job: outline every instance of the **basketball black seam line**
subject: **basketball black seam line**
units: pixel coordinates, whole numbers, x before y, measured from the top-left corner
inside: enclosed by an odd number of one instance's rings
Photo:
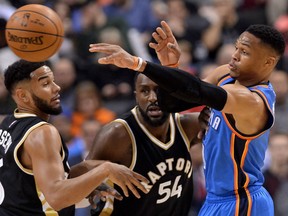
[[[44,32],[35,31],[31,30],[20,29],[14,28],[6,28],[6,30],[13,30],[18,31],[29,32],[38,33],[42,34],[55,36],[60,37],[64,37],[64,36],[56,34]]]

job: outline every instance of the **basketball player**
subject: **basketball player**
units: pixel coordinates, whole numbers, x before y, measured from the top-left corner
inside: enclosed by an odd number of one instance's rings
[[[192,163],[189,151],[191,144],[199,142],[197,135],[199,130],[198,121],[198,113],[184,114],[163,112],[159,107],[157,95],[158,85],[143,74],[138,74],[135,79],[135,96],[137,105],[129,112],[104,127],[98,134],[90,152],[87,158],[92,159],[107,160],[125,165],[134,171],[140,173],[149,179],[151,183],[144,186],[150,191],[139,199],[131,197],[124,198],[121,202],[114,200],[114,205],[110,205],[113,200],[108,199],[102,212],[118,216],[129,215],[137,216],[144,215],[154,216],[163,215],[175,216],[188,214],[193,194],[192,169]]]
[[[95,166],[101,162],[93,161],[87,161],[86,163],[96,167],[84,175],[70,179],[66,178],[69,172],[69,167],[67,161],[67,149],[55,127],[47,122],[50,114],[59,114],[61,111],[59,96],[60,87],[54,83],[54,79],[53,72],[43,63],[35,63],[19,60],[8,67],[5,73],[5,85],[7,89],[11,94],[17,105],[17,108],[13,114],[6,117],[0,125],[0,215],[4,216],[63,215],[67,216],[74,215],[74,204],[80,201],[91,193],[103,180],[107,178],[121,187],[125,195],[128,196],[128,188],[138,199],[140,196],[135,186],[144,192],[147,192],[139,181],[147,182],[147,179],[124,166],[111,163],[112,162],[104,162],[97,167]],[[65,209],[57,214],[60,209]]]
[[[203,141],[204,157],[204,168],[206,183],[207,197],[199,215],[253,215],[270,216],[274,215],[273,204],[271,197],[263,186],[264,179],[261,171],[268,143],[269,132],[274,120],[274,112],[275,94],[273,88],[268,79],[285,49],[285,43],[281,34],[270,26],[262,25],[252,25],[240,35],[235,44],[235,51],[229,64],[220,66],[203,81],[185,72],[170,66],[176,66],[180,55],[179,47],[167,23],[163,21],[161,26],[152,35],[156,42],[149,45],[156,50],[162,65],[154,64],[132,56],[118,46],[106,44],[91,44],[90,52],[102,52],[109,55],[99,59],[99,63],[106,64],[113,64],[119,67],[130,68],[146,75],[173,96],[192,107],[195,103],[210,106],[212,111],[208,129]],[[179,100],[177,104],[169,104],[176,109],[179,104]]]

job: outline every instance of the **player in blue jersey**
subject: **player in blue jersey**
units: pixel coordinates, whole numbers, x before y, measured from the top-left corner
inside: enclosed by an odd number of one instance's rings
[[[5,73],[5,85],[7,89],[11,94],[17,105],[17,108],[13,114],[7,116],[0,125],[0,216],[37,216],[41,215],[62,216],[74,216],[74,205],[86,197],[107,178],[121,187],[125,195],[129,197],[128,190],[140,199],[139,193],[136,188],[141,189],[144,193],[148,191],[143,186],[140,181],[149,182],[142,176],[134,172],[122,165],[114,164],[110,162],[91,161],[83,162],[89,167],[95,167],[80,177],[68,178],[70,168],[67,161],[68,155],[68,150],[59,133],[56,128],[47,122],[49,118],[50,114],[59,114],[62,109],[60,103],[59,86],[55,84],[53,73],[47,65],[43,62],[28,62],[23,60],[19,60],[8,67]],[[120,198],[114,191],[114,195],[118,198]]]
[[[154,64],[129,54],[118,46],[107,44],[91,44],[90,52],[102,52],[108,55],[99,59],[99,63],[106,64],[113,64],[119,67],[125,67],[145,74],[165,90],[165,94],[170,96],[170,102],[177,99],[177,103],[165,104],[165,100],[161,105],[163,109],[178,110],[184,107],[192,107],[198,104],[209,106],[211,110],[211,116],[208,129],[203,141],[204,163],[204,169],[206,182],[207,196],[199,215],[259,215],[270,216],[274,215],[273,201],[263,186],[264,179],[261,171],[268,143],[269,131],[274,121],[274,112],[275,94],[272,86],[269,81],[269,77],[283,53],[285,48],[285,42],[283,36],[272,27],[265,25],[252,25],[240,35],[235,44],[235,51],[232,56],[230,63],[219,67],[203,81],[183,71],[170,67],[177,65],[180,55],[180,51],[176,41],[167,23],[163,21],[161,26],[152,35],[157,43],[151,43],[150,47],[154,48],[162,65]]]

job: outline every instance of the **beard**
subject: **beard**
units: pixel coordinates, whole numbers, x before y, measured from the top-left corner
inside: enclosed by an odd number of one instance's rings
[[[56,108],[54,108],[50,106],[49,105],[45,100],[43,100],[35,95],[36,94],[32,94],[32,97],[37,108],[43,112],[51,115],[57,115],[61,113],[62,111],[62,107],[60,106]]]
[[[161,112],[164,114],[160,117],[158,118],[154,118],[148,117],[150,116],[146,113],[149,111],[146,110],[145,112],[138,104],[138,108],[139,110],[141,115],[146,123],[150,124],[149,125],[153,127],[157,127],[163,125],[165,123],[168,118],[170,113],[165,112]]]

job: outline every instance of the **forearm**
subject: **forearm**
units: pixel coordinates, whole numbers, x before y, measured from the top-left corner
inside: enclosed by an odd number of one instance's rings
[[[54,182],[53,187],[51,189],[49,194],[44,194],[48,202],[53,209],[59,210],[72,205],[79,202],[84,198],[88,196],[93,190],[105,180],[108,176],[107,170],[105,170],[105,166],[100,166],[95,169],[93,169],[82,175],[71,179],[61,180]]]
[[[198,78],[184,71],[174,68],[165,67],[154,63],[147,62],[144,67],[140,69],[144,74],[155,82],[168,93],[173,96],[189,103],[195,103],[201,105],[205,105],[214,108],[218,110],[222,110],[225,105],[227,98],[227,94],[225,90],[220,87],[202,81]]]
[[[166,91],[161,88],[159,88],[157,93],[158,103],[162,111],[168,112],[170,113],[181,112],[195,107],[202,106],[196,103],[190,102],[189,102],[176,98],[178,97],[173,96]]]
[[[106,161],[98,160],[85,160],[71,167],[69,174],[69,178],[73,178],[81,175],[85,173],[98,166],[104,162]]]

